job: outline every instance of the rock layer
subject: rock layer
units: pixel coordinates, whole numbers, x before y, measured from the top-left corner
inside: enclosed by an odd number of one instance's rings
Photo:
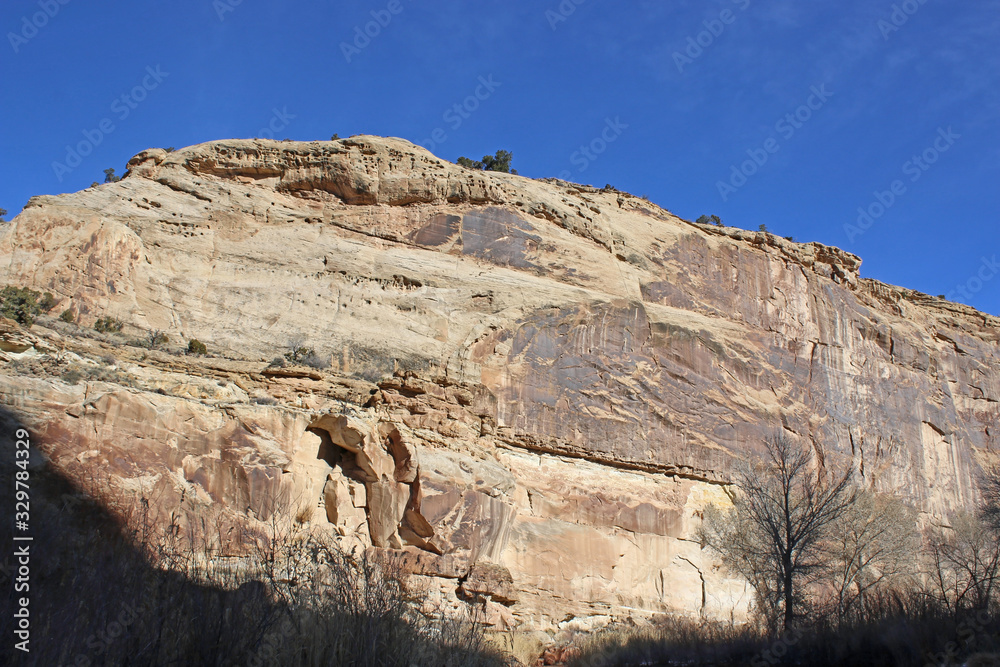
[[[766,436],[781,429],[811,444],[822,466],[855,465],[864,484],[899,493],[926,514],[942,516],[976,500],[975,473],[1000,447],[1000,320],[973,309],[859,277],[860,259],[837,248],[685,221],[646,201],[615,190],[462,169],[402,140],[358,137],[332,142],[220,141],[174,151],[146,150],[131,160],[124,180],[67,195],[36,198],[0,232],[0,281],[51,292],[87,326],[104,315],[123,319],[126,336],[82,336],[82,329],[45,318],[29,333],[3,323],[1,398],[37,430],[45,455],[72,474],[106,469],[120,491],[156,490],[165,508],[191,500],[264,521],[273,510],[310,516],[313,528],[384,551],[452,599],[486,602],[493,622],[550,629],[568,621],[668,611],[724,617],[746,611],[747,590],[724,576],[692,537],[704,504],[722,501],[734,460],[755,455]],[[159,329],[173,341],[202,340],[218,357],[196,358],[140,350],[126,340]],[[264,368],[291,345],[313,347],[331,368]],[[111,350],[118,358],[113,370],[98,360]]]

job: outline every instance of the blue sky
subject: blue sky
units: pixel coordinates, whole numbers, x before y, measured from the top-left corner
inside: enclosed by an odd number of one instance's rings
[[[449,160],[509,149],[521,174],[532,177],[556,176],[644,195],[684,218],[717,213],[727,224],[836,245],[863,257],[862,275],[958,300],[1000,315],[1000,226],[1000,0],[947,3],[942,0],[808,2],[741,0],[612,3],[608,0],[496,1],[265,2],[248,0],[89,3],[80,0],[5,1],[0,9],[0,80],[7,97],[0,134],[0,205],[14,215],[32,195],[80,190],[146,147],[183,146],[220,138],[262,136],[308,140],[363,133],[404,137]],[[89,156],[68,156],[67,147],[96,143]]]

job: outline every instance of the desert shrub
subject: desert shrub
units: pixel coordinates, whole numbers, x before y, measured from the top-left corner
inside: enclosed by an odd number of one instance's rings
[[[295,516],[295,522],[298,524],[306,524],[311,520],[315,509],[313,506],[307,505],[299,509]]]
[[[294,339],[288,343],[289,351],[284,354],[284,359],[291,363],[304,365],[318,369],[328,368],[330,364],[330,357],[324,358],[317,354],[313,348],[305,346],[304,342],[300,339]],[[277,358],[270,364],[273,366],[284,366],[284,363],[276,364]]]
[[[75,318],[73,314],[71,309],[67,309],[60,314],[59,319],[64,322],[71,323],[69,324],[75,323]]]
[[[284,354],[285,359],[293,363],[298,363],[307,357],[316,355],[314,348],[308,348],[301,344],[292,343],[290,346],[290,350]]]
[[[39,306],[42,312],[48,312],[52,310],[55,306],[57,302],[54,296],[50,293],[46,291],[39,302]]]
[[[28,288],[8,286],[0,290],[0,314],[16,321],[23,326],[31,326],[34,322],[34,318],[39,315],[42,309],[39,301],[40,293]]]
[[[169,341],[168,336],[160,330],[156,329],[148,332],[145,342],[145,346],[152,350],[158,349]]]
[[[718,226],[722,226],[722,222],[720,217],[716,215],[701,215],[696,221],[697,223],[702,224],[713,224]]]
[[[117,182],[121,179],[115,174],[114,168],[108,168],[104,170],[105,178],[103,183],[112,183]]]
[[[322,357],[314,353],[304,356],[301,360],[302,364],[318,370],[326,369],[330,366],[330,357]]]
[[[350,349],[350,372],[352,376],[374,383],[394,374],[397,368],[409,370],[419,373],[430,369],[433,362],[425,357],[416,357],[400,356],[397,351],[361,346],[352,345]]]
[[[187,350],[189,354],[203,355],[207,354],[207,348],[205,344],[196,339],[190,339],[188,345]]]
[[[103,333],[121,333],[124,324],[123,321],[117,318],[109,316],[105,316],[97,319],[94,324],[94,330]]]
[[[275,405],[279,402],[273,397],[269,396],[263,396],[261,397],[255,397],[251,399],[251,403],[258,405]]]
[[[276,357],[272,359],[269,365],[271,367],[275,367],[279,368],[286,367],[287,363],[284,357]]]
[[[117,361],[113,356],[107,355],[101,358],[102,365],[98,366],[87,364],[72,363],[62,369],[60,376],[63,381],[73,385],[83,382],[95,381],[115,383],[120,385],[133,387],[137,385],[132,377],[125,373],[115,369]],[[51,370],[40,369],[44,377],[50,374]]]
[[[84,377],[84,373],[78,368],[69,368],[61,374],[61,379],[71,385],[77,385]]]

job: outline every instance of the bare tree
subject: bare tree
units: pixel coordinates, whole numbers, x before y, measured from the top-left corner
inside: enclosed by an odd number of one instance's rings
[[[961,512],[952,517],[950,527],[942,527],[933,531],[928,542],[928,551],[933,585],[939,602],[956,614],[966,610],[987,608],[996,595],[1000,584],[1000,538],[979,516],[965,512]]]
[[[984,468],[978,479],[981,501],[975,513],[962,511],[951,516],[948,525],[938,526],[930,531],[927,541],[927,553],[933,592],[938,602],[956,614],[966,610],[987,608],[1000,588],[1000,465]]]
[[[755,590],[759,607],[772,629],[776,631],[779,621],[787,631],[794,626],[797,611],[804,601],[804,589],[824,565],[824,542],[829,536],[832,525],[844,514],[855,497],[851,482],[852,468],[836,476],[825,476],[822,467],[813,465],[811,452],[780,433],[765,442],[765,457],[740,465],[733,480],[738,488],[733,495],[733,507],[727,512],[707,513],[702,534],[703,542],[719,553],[724,563],[746,577]]]
[[[711,504],[705,509],[700,534],[701,542],[720,554],[723,562],[730,571],[746,580],[754,590],[756,611],[773,633],[777,631],[781,615],[781,594],[777,584],[781,580],[780,573],[776,567],[766,537],[750,520],[746,512],[737,511],[736,504],[740,502],[733,492],[730,497],[735,506],[725,510]]]
[[[915,512],[895,496],[863,490],[854,493],[853,501],[832,524],[827,544],[828,555],[826,579],[833,587],[835,596],[834,602],[837,618],[842,621],[863,611],[865,596],[874,591],[887,589],[904,582],[915,570],[920,547],[919,535],[916,530]]]
[[[160,348],[160,347],[168,342],[168,336],[159,329],[148,331],[146,345],[151,350],[155,350]]]

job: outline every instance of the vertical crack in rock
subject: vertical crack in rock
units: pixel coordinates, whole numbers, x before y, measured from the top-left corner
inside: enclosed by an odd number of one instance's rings
[[[688,563],[696,570],[699,576],[701,585],[701,604],[699,612],[703,618],[705,615],[707,600],[706,580],[703,571],[697,565],[687,558],[679,555],[678,559]]]

